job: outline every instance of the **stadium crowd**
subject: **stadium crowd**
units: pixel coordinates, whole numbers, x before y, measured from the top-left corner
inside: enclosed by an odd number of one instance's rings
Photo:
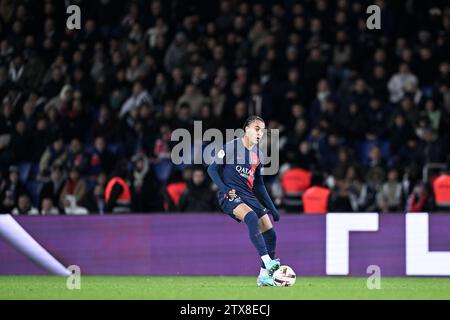
[[[381,30],[368,30],[366,9],[373,1],[327,0],[281,1],[208,1],[144,0],[62,1],[0,0],[0,211],[18,214],[76,214],[113,212],[115,207],[107,197],[129,188],[129,212],[190,211],[218,211],[214,190],[202,166],[175,166],[170,162],[171,132],[178,128],[193,129],[193,120],[201,120],[203,128],[240,128],[248,115],[263,116],[269,129],[280,129],[280,174],[266,178],[267,185],[278,206],[287,208],[285,173],[298,168],[310,174],[311,182],[330,189],[329,211],[378,211],[383,212],[437,210],[430,181],[436,174],[447,173],[450,156],[450,5],[444,1],[374,1],[381,9]],[[81,6],[82,30],[68,30],[66,8],[70,3]],[[127,183],[114,191],[106,190],[108,181],[119,174]],[[427,165],[434,170],[422,170]],[[301,207],[289,211],[302,211]]]

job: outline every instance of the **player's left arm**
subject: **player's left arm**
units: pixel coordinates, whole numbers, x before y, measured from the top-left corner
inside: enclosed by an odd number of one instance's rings
[[[256,195],[261,201],[263,205],[269,209],[274,219],[274,221],[278,221],[280,217],[278,211],[268,193],[264,183],[262,174],[261,173],[261,169],[262,165],[261,162],[255,170],[254,191]]]

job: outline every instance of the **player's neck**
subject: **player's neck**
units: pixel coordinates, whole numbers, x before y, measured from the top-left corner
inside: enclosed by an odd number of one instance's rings
[[[252,150],[253,146],[254,148],[254,143],[253,145],[245,135],[243,138],[242,136],[242,142],[245,148],[249,149],[247,150]]]

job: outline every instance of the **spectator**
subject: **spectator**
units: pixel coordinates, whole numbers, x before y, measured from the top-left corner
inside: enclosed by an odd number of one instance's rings
[[[431,99],[427,99],[425,102],[425,110],[424,112],[426,116],[427,116],[430,123],[430,127],[437,132],[438,132],[441,126],[442,126],[443,116],[441,110],[440,110],[436,107],[435,102]]]
[[[366,135],[367,129],[367,118],[359,105],[353,102],[351,102],[338,116],[340,121],[339,122],[339,126],[343,133],[345,138],[349,141],[356,141],[362,137]]]
[[[272,103],[268,95],[264,93],[262,86],[259,82],[253,82],[250,87],[250,95],[247,102],[248,107],[247,111],[248,115],[256,115],[266,119],[272,117]]]
[[[387,81],[388,82],[386,70],[382,65],[376,65],[373,70],[371,78],[369,82],[373,90],[373,96],[378,97],[383,101],[387,101],[387,100],[389,96],[388,90],[386,86]]]
[[[397,154],[395,154],[394,161],[395,164],[400,167],[408,167],[412,165],[423,166],[425,159],[423,149],[423,145],[418,143],[420,142],[418,140],[414,135],[407,140],[405,144],[401,146]]]
[[[388,116],[384,106],[382,105],[381,101],[377,98],[371,98],[368,103],[368,107],[366,112],[367,114],[367,124],[368,126],[366,134],[366,139],[370,141],[380,141],[386,139],[386,135],[388,128],[387,124]]]
[[[368,156],[367,168],[372,168],[379,167],[384,170],[384,168],[385,170],[387,165],[385,159],[384,159],[380,148],[376,145],[375,145],[371,147]]]
[[[11,214],[16,215],[38,215],[39,211],[35,208],[32,205],[29,197],[27,194],[23,194],[19,196],[18,200],[17,205],[11,212]]]
[[[188,104],[190,109],[189,111],[190,111],[191,116],[198,117],[201,105],[202,105],[205,100],[205,98],[195,85],[191,84],[188,84],[185,90],[183,95],[178,99],[176,108],[177,107],[178,109],[180,105],[184,104]]]
[[[314,150],[312,148],[311,144],[307,141],[302,141],[298,146],[298,152],[294,158],[292,163],[296,166],[304,169],[313,171],[318,170],[321,168],[320,162],[319,161]]]
[[[40,160],[48,145],[50,145],[52,140],[52,134],[49,128],[48,120],[44,117],[38,119],[35,128],[35,133],[32,137],[33,141],[32,143],[33,147],[33,161],[38,161]]]
[[[75,196],[67,194],[63,199],[62,201],[65,215],[84,215],[88,214],[88,210],[84,207],[78,206]]]
[[[167,125],[162,125],[160,128],[160,134],[158,138],[156,140],[153,152],[157,160],[165,160],[170,159],[171,151],[171,133],[172,133],[170,129]]]
[[[186,36],[180,32],[175,35],[175,37],[173,41],[170,45],[168,49],[164,58],[164,66],[168,72],[172,72],[174,68],[181,67],[185,64],[187,56],[187,41]]]
[[[234,129],[242,128],[244,124],[247,117],[248,117],[247,108],[244,101],[238,101],[234,107],[234,111],[228,121],[233,128]]]
[[[59,213],[59,212],[58,208],[54,206],[53,201],[51,198],[43,198],[41,202],[41,209],[39,213],[39,214],[44,215],[58,215]]]
[[[30,150],[30,146],[32,146],[32,137],[29,132],[26,126],[24,121],[20,120],[16,123],[15,130],[12,134],[11,139],[11,144],[10,146],[13,154],[13,158],[15,163],[23,161],[31,161],[33,156],[32,150]]]
[[[341,81],[346,78],[350,75],[350,71],[349,67],[352,55],[352,47],[347,38],[346,34],[343,30],[339,30],[336,34],[336,44],[333,49],[333,53],[332,64],[328,71],[330,77],[337,87]]]
[[[407,96],[405,96],[400,102],[400,110],[399,110],[405,117],[407,121],[410,125],[415,126],[417,123],[419,119],[419,113],[418,109],[414,103],[414,102],[411,97]]]
[[[399,152],[405,141],[407,141],[414,136],[414,132],[412,127],[407,123],[405,118],[402,113],[398,113],[394,115],[393,120],[391,124],[389,129],[390,145],[390,149],[391,153],[395,155]]]
[[[75,168],[82,174],[86,173],[89,164],[87,155],[85,154],[83,146],[81,142],[78,138],[74,138],[70,143],[67,153],[66,165],[69,170]]]
[[[310,118],[313,127],[316,127],[319,122],[321,115],[325,108],[325,103],[328,98],[332,97],[332,93],[328,81],[325,79],[321,79],[317,85],[317,91],[316,96],[312,103],[310,111]]]
[[[384,169],[380,167],[374,167],[368,170],[366,178],[368,186],[374,190],[375,192],[379,191],[385,179],[385,174],[386,176]]]
[[[398,73],[394,74],[390,79],[388,83],[388,87],[390,94],[390,102],[394,103],[398,103],[404,96],[405,92],[405,86],[409,83],[416,85],[418,82],[418,78],[411,72],[410,67],[407,63],[401,63],[399,66]]]
[[[134,109],[139,107],[144,103],[148,103],[153,104],[152,98],[148,92],[148,91],[144,89],[142,83],[140,82],[135,82],[133,86],[133,90],[132,94],[125,102],[122,106],[119,114],[120,118],[122,118],[129,112]]]
[[[185,130],[191,131],[193,126],[193,119],[191,113],[191,108],[189,104],[187,103],[182,103],[177,110],[177,128],[187,129]]]
[[[308,124],[306,118],[298,118],[295,123],[292,134],[288,136],[285,148],[285,150],[287,153],[286,157],[290,162],[295,157],[296,157],[300,143],[306,139],[308,135]]]
[[[371,96],[371,89],[367,86],[366,81],[362,78],[356,78],[350,90],[350,98],[352,102],[357,104],[358,105],[363,106],[367,106],[369,103]]]
[[[344,180],[337,180],[336,187],[334,191],[331,195],[329,202],[329,210],[333,212],[352,212],[353,210],[351,200],[350,191],[350,187],[348,183]]]
[[[352,180],[357,178],[356,176],[360,177],[359,170],[353,160],[350,150],[345,147],[341,147],[338,151],[338,162],[336,165],[335,169],[333,171],[333,176],[338,177],[336,178],[341,179],[345,177],[350,173],[348,172],[354,172],[352,179]],[[349,181],[350,184],[354,181]]]
[[[104,186],[101,184],[96,184],[94,187],[93,191],[87,194],[84,200],[83,205],[89,212],[89,213],[93,213],[104,214],[105,212]]]
[[[305,82],[311,87],[315,87],[317,85],[320,87],[325,86],[321,79],[324,79],[326,75],[326,66],[325,62],[326,62],[325,58],[322,53],[320,48],[314,47],[316,48],[311,48],[309,56],[306,61],[304,68],[304,73],[306,76]],[[322,89],[319,89],[320,95],[318,95],[319,99],[325,98],[326,88]],[[319,80],[321,80],[322,84],[318,84]],[[328,88],[328,81],[326,85]],[[311,89],[308,90],[311,92]]]
[[[76,167],[72,167],[69,172],[68,180],[65,183],[60,196],[60,202],[63,203],[67,199],[66,196],[68,195],[73,196],[76,202],[74,203],[81,203],[84,198],[86,194],[86,183],[84,179],[80,175],[80,170]]]
[[[90,173],[97,176],[101,172],[108,174],[110,174],[115,164],[115,157],[107,148],[105,139],[100,136],[95,138],[94,145],[94,151],[90,154],[89,159]]]
[[[60,204],[60,196],[65,184],[66,179],[65,175],[61,166],[53,166],[50,171],[45,169],[40,176],[40,181],[42,185],[41,190],[39,194],[39,198],[41,201],[46,198],[51,199],[54,204]]]
[[[403,196],[402,184],[398,180],[398,171],[395,169],[390,169],[388,173],[388,180],[381,187],[377,194],[377,202],[379,209],[383,212],[396,212],[402,210]]]
[[[47,114],[51,109],[53,109],[59,113],[69,108],[69,107],[73,100],[73,88],[69,85],[65,85],[61,90],[58,95],[51,95],[49,101],[45,104],[44,109],[44,110]]]
[[[442,140],[434,130],[430,129],[425,129],[422,136],[423,144],[424,157],[426,162],[435,163],[439,163],[443,162],[445,158],[444,156],[448,151],[448,146],[444,144]]]
[[[115,118],[111,113],[110,109],[106,105],[102,105],[99,110],[98,115],[95,119],[92,126],[91,136],[95,138],[95,137],[102,136],[106,141],[111,142],[115,142],[117,138],[116,136],[117,122]]]
[[[159,105],[164,103],[164,100],[167,95],[168,89],[168,81],[165,76],[164,73],[158,73],[156,76],[156,82],[151,92],[151,96],[153,97],[155,103]]]
[[[351,206],[354,212],[374,212],[377,210],[376,197],[376,191],[370,186],[359,179],[354,181],[351,187],[349,198],[350,196]]]
[[[64,148],[64,143],[62,138],[63,137],[59,136],[54,139],[52,143],[46,150],[43,154],[40,160],[39,166],[39,170],[41,174],[45,170],[49,170],[53,166],[63,166],[67,158],[67,155]]]
[[[209,183],[206,179],[204,170],[201,168],[195,168],[192,173],[192,178],[188,185],[186,190],[182,194],[178,206],[180,211],[185,212],[211,212],[217,210],[216,202],[216,196],[214,192],[210,189]]]
[[[1,195],[0,195],[2,211],[7,212],[11,211],[18,203],[19,197],[22,195],[29,195],[28,191],[24,184],[20,181],[18,168],[15,166],[11,166],[9,169],[9,179],[4,188]]]
[[[338,154],[340,147],[340,143],[339,139],[337,135],[331,132],[326,138],[320,145],[319,150],[321,165],[327,172],[332,172],[335,168],[339,161]]]
[[[134,166],[132,184],[132,210],[135,212],[156,212],[162,210],[162,196],[156,176],[153,165],[143,153],[142,155],[136,155],[133,159]]]
[[[425,186],[423,183],[418,183],[413,189],[412,193],[409,196],[407,200],[406,211],[407,212],[424,212],[428,210],[430,206],[428,204],[429,200],[429,196]]]

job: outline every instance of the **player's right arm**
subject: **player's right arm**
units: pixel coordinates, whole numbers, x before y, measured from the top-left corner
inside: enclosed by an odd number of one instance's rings
[[[219,190],[228,195],[230,191],[230,190],[225,184],[222,179],[221,174],[223,170],[223,164],[219,164],[212,162],[209,166],[207,170],[208,174],[216,185],[218,186]]]
[[[218,186],[219,190],[228,196],[232,199],[234,199],[235,195],[235,190],[232,190],[223,182],[222,175],[223,170],[225,153],[223,149],[218,152],[218,154],[215,160],[209,165],[207,170],[208,174],[216,185]]]

